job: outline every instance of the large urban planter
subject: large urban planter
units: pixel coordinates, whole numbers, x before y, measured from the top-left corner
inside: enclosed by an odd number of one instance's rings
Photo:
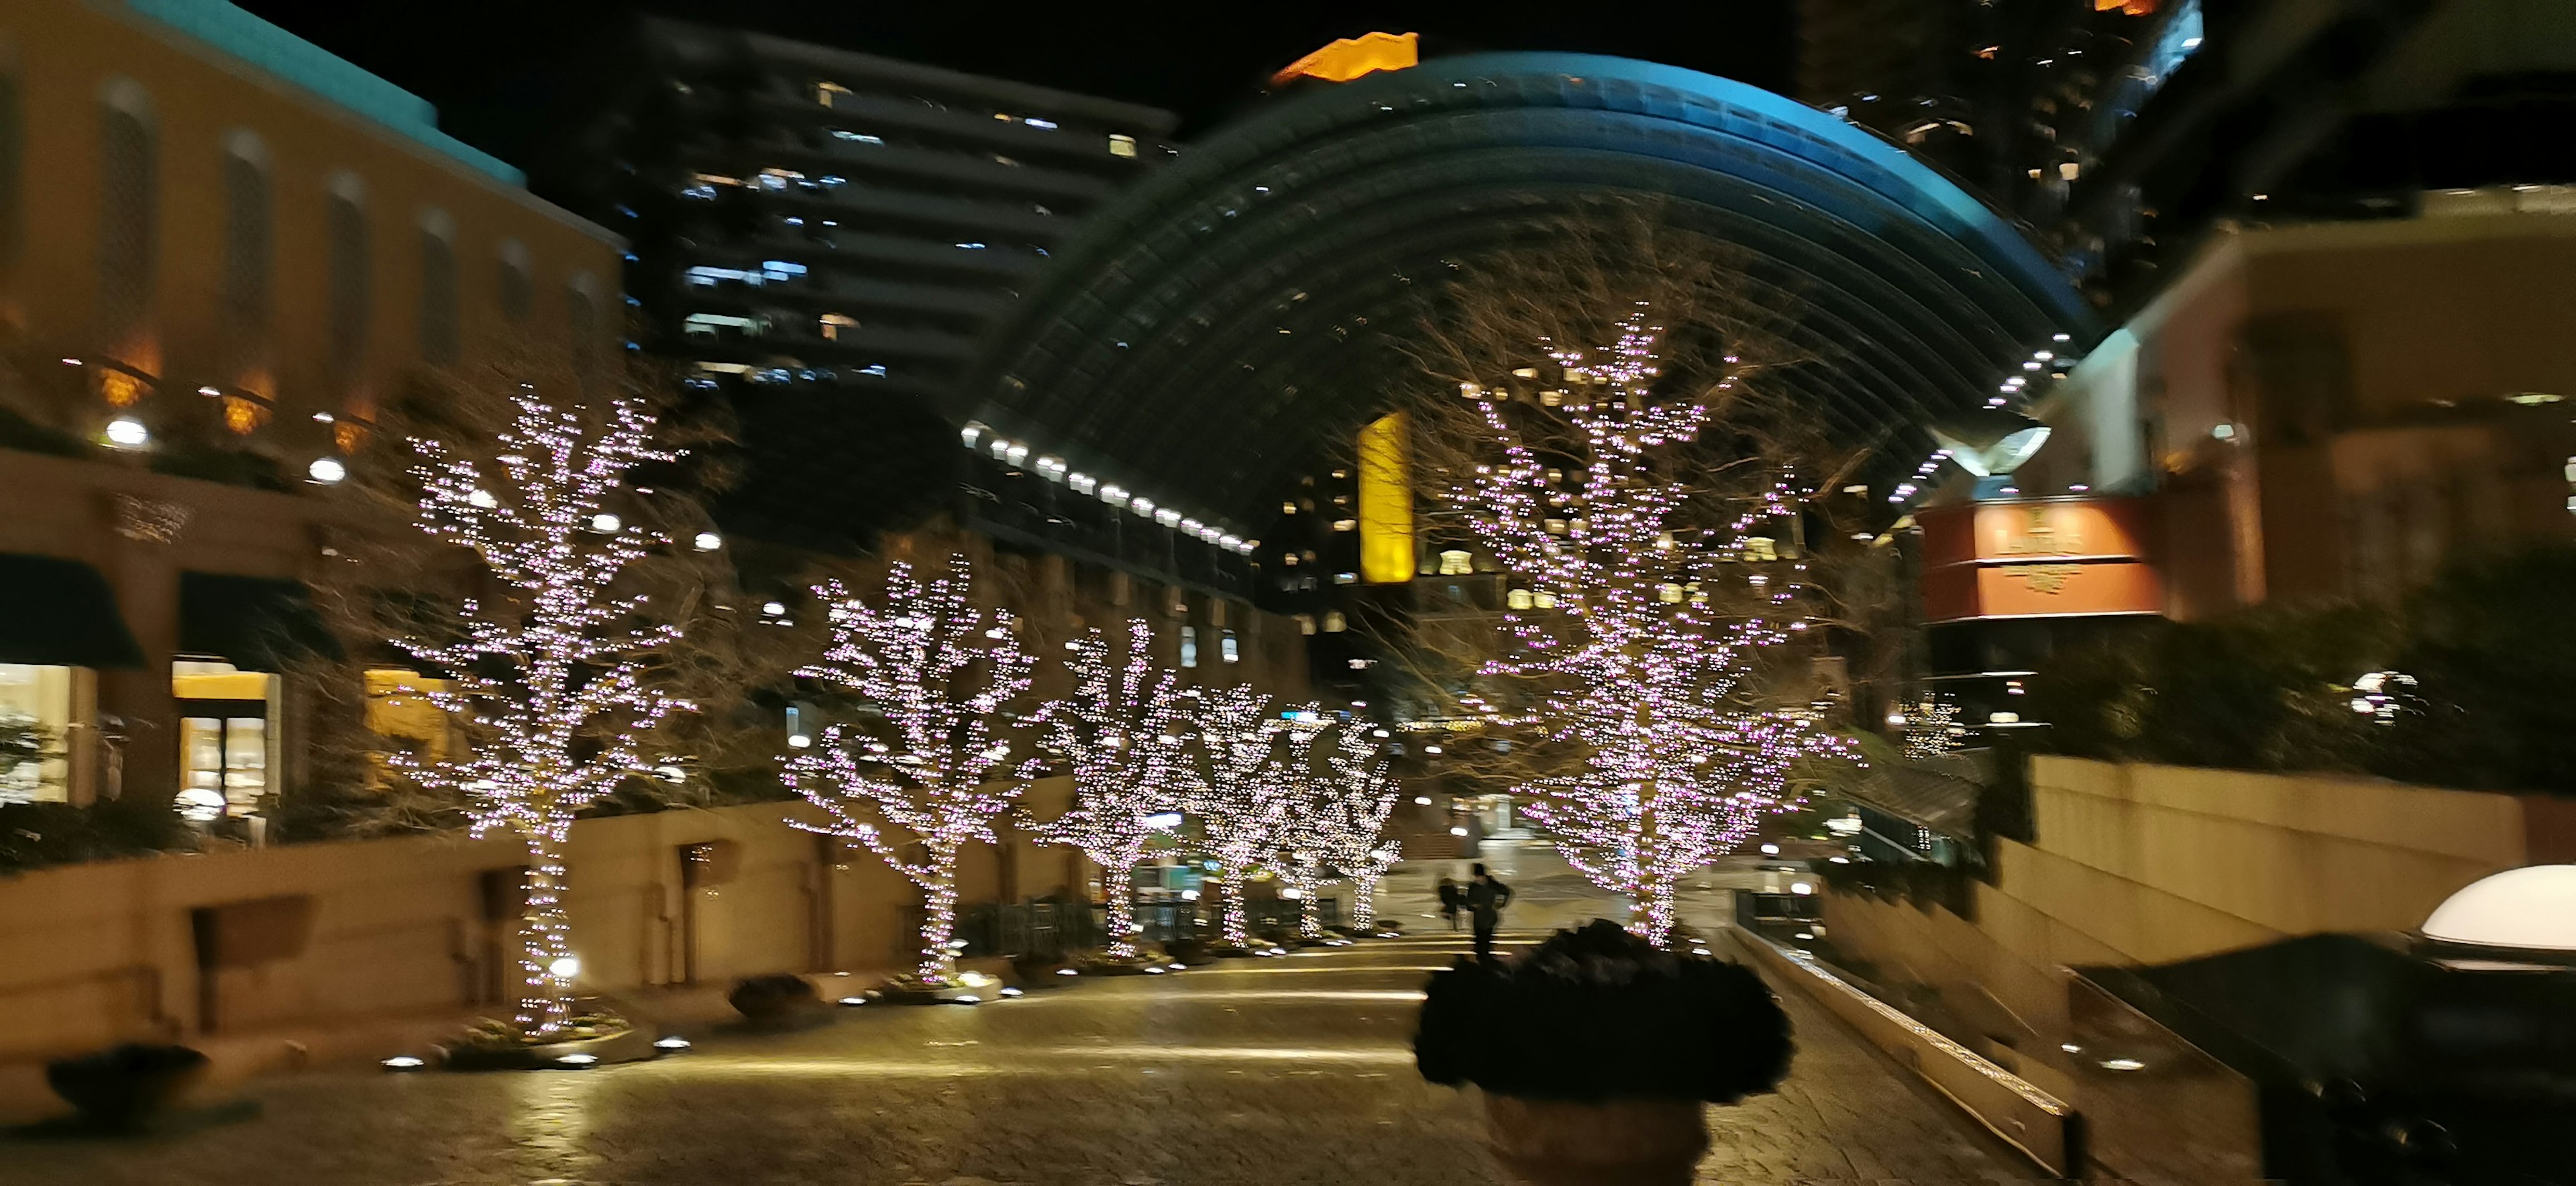
[[[1498,1163],[1528,1186],[1690,1186],[1698,1162],[1710,1146],[1701,1103],[1692,1100],[1634,1099],[1591,1104],[1484,1094],[1489,1140]]]
[[[126,1044],[88,1055],[56,1060],[46,1066],[46,1083],[89,1124],[105,1128],[132,1128],[169,1109],[205,1078],[209,1064],[207,1056],[191,1048],[172,1045]]]
[[[458,1040],[441,1047],[440,1067],[454,1071],[585,1069],[600,1065],[645,1060],[658,1056],[655,1033],[586,1001],[559,1039],[535,1044],[520,1039],[508,1024],[496,1021],[481,1023]]]
[[[1537,947],[1502,962],[1460,961],[1428,979],[1415,1042],[1417,1066],[1428,1082],[1482,1089],[1494,1155],[1504,1168],[1529,1186],[1686,1186],[1709,1143],[1702,1108],[1770,1090],[1786,1072],[1791,1052],[1787,1017],[1758,975],[1736,963],[1658,949],[1613,923],[1598,921],[1556,934]]]

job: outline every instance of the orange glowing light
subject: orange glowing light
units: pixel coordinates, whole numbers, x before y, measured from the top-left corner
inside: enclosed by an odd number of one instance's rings
[[[99,373],[100,390],[102,396],[110,406],[118,408],[130,407],[140,400],[144,392],[144,384],[140,378],[125,371],[104,367]]]
[[[268,409],[257,400],[237,395],[226,395],[222,399],[223,416],[226,429],[237,435],[247,435],[268,420]]]
[[[1303,76],[1337,83],[1350,81],[1371,73],[1411,68],[1419,63],[1418,34],[1371,32],[1361,37],[1338,39],[1289,65],[1272,76],[1271,85],[1276,88]]]

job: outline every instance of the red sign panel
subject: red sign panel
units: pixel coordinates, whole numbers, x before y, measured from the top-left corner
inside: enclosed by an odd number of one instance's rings
[[[1967,619],[2163,612],[2165,590],[2147,549],[2152,508],[2137,499],[1985,503],[1930,509],[1917,515],[1924,532],[1924,595],[1927,620],[1938,622]]]

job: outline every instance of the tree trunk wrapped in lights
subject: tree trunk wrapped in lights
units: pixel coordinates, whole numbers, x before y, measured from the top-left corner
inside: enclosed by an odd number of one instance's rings
[[[630,482],[639,467],[677,461],[679,454],[655,447],[656,423],[643,396],[622,390],[567,397],[580,386],[568,380],[545,389],[512,382],[492,440],[425,430],[407,435],[416,525],[431,538],[464,548],[478,560],[479,589],[449,619],[390,640],[442,679],[425,697],[458,725],[466,746],[432,755],[397,753],[387,760],[424,789],[459,795],[477,835],[500,831],[522,843],[528,861],[521,929],[522,988],[515,1026],[530,1041],[554,1037],[565,1030],[580,965],[567,932],[565,843],[575,815],[632,776],[650,777],[643,741],[666,717],[691,707],[660,683],[688,598],[669,590],[657,599],[642,571],[704,525],[689,521],[695,506],[676,496],[653,499]]]
[[[994,826],[1024,791],[1029,768],[1013,769],[1015,727],[1038,724],[1048,715],[1044,706],[1016,722],[1007,714],[1029,689],[1034,658],[1019,645],[1013,615],[974,603],[972,568],[963,554],[950,557],[947,573],[924,584],[903,561],[891,564],[881,598],[863,599],[835,580],[815,588],[826,613],[831,642],[822,658],[797,673],[844,691],[855,703],[852,720],[830,722],[783,767],[786,784],[829,816],[829,822],[797,826],[863,843],[923,891],[925,903],[917,978],[927,988],[953,983],[958,855],[968,843],[995,841]]]
[[[1364,931],[1374,926],[1374,891],[1389,867],[1400,858],[1400,844],[1384,837],[1385,828],[1400,791],[1381,745],[1363,731],[1365,721],[1346,722],[1337,732],[1335,751],[1326,757],[1330,774],[1316,820],[1316,830],[1328,860],[1351,882],[1353,895],[1352,925]]]
[[[1030,827],[1038,842],[1073,846],[1103,870],[1108,932],[1107,955],[1130,961],[1140,956],[1133,898],[1134,873],[1158,831],[1153,818],[1177,811],[1191,791],[1195,776],[1188,751],[1186,705],[1175,674],[1151,658],[1152,628],[1144,619],[1128,620],[1123,658],[1105,631],[1093,629],[1067,645],[1074,688],[1051,715],[1048,748],[1068,762],[1074,782],[1072,805],[1054,820]]]
[[[1270,696],[1242,686],[1192,693],[1202,766],[1189,809],[1200,826],[1202,847],[1217,864],[1223,944],[1237,949],[1252,946],[1243,894],[1247,875],[1273,853],[1300,804],[1300,783],[1289,775],[1291,759],[1280,739],[1291,725],[1275,711]],[[1304,731],[1310,745],[1313,731]]]
[[[1746,356],[1773,351],[1756,315],[1705,274],[1595,257],[1569,266],[1533,259],[1527,275],[1470,279],[1430,361],[1446,389],[1416,417],[1435,522],[1489,553],[1524,597],[1496,615],[1497,645],[1475,663],[1474,711],[1495,712],[1491,692],[1534,720],[1515,783],[1538,798],[1530,811],[1578,871],[1633,902],[1631,929],[1659,946],[1669,941],[1680,880],[1749,838],[1762,816],[1795,804],[1794,776],[1808,758],[1849,755],[1847,744],[1827,732],[1810,662],[1818,604],[1802,530],[1818,489],[1837,488],[1812,416],[1754,394],[1760,369]],[[1601,248],[1578,234],[1549,260]]]

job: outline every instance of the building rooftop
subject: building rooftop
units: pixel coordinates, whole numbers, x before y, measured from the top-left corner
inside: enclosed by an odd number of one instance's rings
[[[434,105],[225,0],[125,0],[125,7],[134,14],[181,33],[237,61],[365,119],[508,186],[525,187],[523,172],[440,131]]]

